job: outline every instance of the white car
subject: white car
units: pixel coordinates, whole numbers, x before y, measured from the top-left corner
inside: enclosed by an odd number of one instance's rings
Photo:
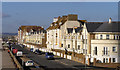
[[[18,51],[16,55],[17,56],[23,56],[23,52],[22,51]]]
[[[34,66],[34,62],[32,60],[28,60],[25,64],[25,66]]]

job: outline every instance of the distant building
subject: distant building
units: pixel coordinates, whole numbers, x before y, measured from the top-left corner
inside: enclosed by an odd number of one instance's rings
[[[40,26],[21,26],[20,28],[19,26],[18,33],[18,42],[22,44],[36,44],[40,47],[46,47],[45,41],[46,43],[46,37],[45,37],[46,35],[46,31],[44,30],[45,29]]]

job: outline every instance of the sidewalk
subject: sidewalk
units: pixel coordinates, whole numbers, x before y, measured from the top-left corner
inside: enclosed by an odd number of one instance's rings
[[[12,70],[16,68],[14,63],[12,59],[7,51],[7,50],[3,51],[2,52],[2,70],[12,69]]]

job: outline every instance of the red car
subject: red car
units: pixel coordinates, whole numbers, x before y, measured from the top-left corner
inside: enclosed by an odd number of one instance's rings
[[[12,53],[13,51],[13,54],[15,54],[19,51],[17,49],[13,49]]]

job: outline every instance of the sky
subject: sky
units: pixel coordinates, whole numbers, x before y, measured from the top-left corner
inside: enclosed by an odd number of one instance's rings
[[[32,2],[118,2],[120,0],[1,0],[4,2],[29,2],[27,1]]]
[[[56,17],[71,14],[77,14],[79,20],[86,20],[90,22],[95,21],[93,22],[99,21],[97,22],[109,21],[107,20],[111,17],[113,21],[117,21],[118,19],[118,3],[116,2],[3,2],[2,5],[2,32],[13,33],[17,33],[18,29],[21,25],[32,25],[43,26],[45,29],[48,28],[53,21],[53,18]]]

